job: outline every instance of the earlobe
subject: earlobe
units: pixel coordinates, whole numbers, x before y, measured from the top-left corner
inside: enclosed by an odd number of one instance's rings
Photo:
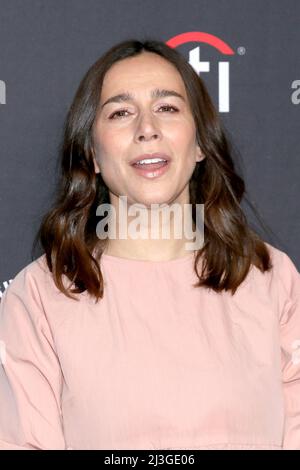
[[[197,148],[196,162],[198,162],[202,161],[205,157],[205,156],[202,151],[200,146],[199,141],[200,140],[196,139],[196,150]]]
[[[94,165],[95,173],[100,173],[100,169],[98,164],[95,158],[96,157],[93,157],[93,161]]]
[[[95,173],[100,173],[100,168],[96,159],[94,149],[92,146],[91,149],[92,156],[94,167]]]
[[[200,153],[199,151],[196,157],[196,162],[198,162],[202,161],[205,157],[205,156],[201,151],[200,149]]]

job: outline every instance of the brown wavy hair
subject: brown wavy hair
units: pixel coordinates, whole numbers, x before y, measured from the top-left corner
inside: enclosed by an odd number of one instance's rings
[[[99,204],[110,202],[108,189],[102,178],[101,173],[95,173],[92,149],[92,128],[100,101],[102,85],[105,74],[113,64],[126,58],[136,56],[146,51],[158,54],[176,67],[183,80],[196,126],[198,143],[206,158],[197,163],[189,184],[190,202],[193,206],[192,212],[194,223],[196,213],[195,204],[204,204],[204,245],[197,251],[194,267],[198,280],[194,287],[204,286],[217,292],[228,290],[233,294],[246,277],[252,264],[263,272],[270,270],[272,266],[269,252],[266,245],[256,232],[250,226],[240,205],[245,192],[245,182],[237,173],[233,159],[229,140],[203,81],[180,53],[163,42],[151,39],[143,40],[129,39],[112,47],[93,64],[82,79],[66,117],[59,153],[60,177],[58,183],[55,201],[50,209],[43,218],[34,242],[34,248],[39,242],[45,253],[48,267],[59,290],[69,297],[76,299],[71,293],[80,293],[86,290],[98,300],[103,297],[104,290],[100,262],[102,252],[104,248],[103,241],[97,237],[96,226],[100,219],[96,215],[96,209]],[[198,261],[201,256],[203,260],[201,273],[199,273]],[[63,281],[65,277],[71,282],[67,287]]]

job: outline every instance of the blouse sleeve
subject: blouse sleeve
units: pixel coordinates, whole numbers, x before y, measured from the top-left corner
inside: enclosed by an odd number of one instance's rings
[[[24,267],[5,291],[0,303],[0,441],[0,450],[27,450],[65,449],[60,401],[62,382],[62,374],[50,328],[43,310],[36,281]]]
[[[296,450],[300,450],[300,275],[292,261],[283,251],[283,259],[279,275],[280,279],[279,295],[281,300],[280,317],[281,358],[282,370],[282,380],[285,405],[285,423],[283,441],[283,449]]]

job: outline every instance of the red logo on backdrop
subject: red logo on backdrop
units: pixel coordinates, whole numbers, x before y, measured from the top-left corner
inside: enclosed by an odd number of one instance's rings
[[[202,32],[187,32],[178,35],[168,40],[166,43],[169,47],[175,48],[184,44],[192,42],[198,42],[207,44],[218,50],[221,54],[229,56],[234,55],[234,52],[228,44],[219,38],[211,34]],[[230,107],[229,100],[229,61],[218,61],[218,106],[220,112],[229,112]],[[199,75],[202,72],[210,72],[210,62],[200,60],[201,54],[200,46],[198,46],[189,51],[189,63]]]

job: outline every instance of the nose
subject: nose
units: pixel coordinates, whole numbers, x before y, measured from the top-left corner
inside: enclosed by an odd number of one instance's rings
[[[161,138],[161,132],[158,126],[155,121],[155,117],[150,114],[152,113],[143,113],[145,114],[141,115],[138,123],[136,131],[135,140],[140,141],[151,140],[152,138],[157,139]]]

